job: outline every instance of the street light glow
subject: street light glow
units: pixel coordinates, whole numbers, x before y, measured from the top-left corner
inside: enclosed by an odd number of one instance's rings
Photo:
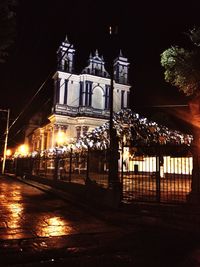
[[[23,156],[27,156],[29,151],[29,148],[27,144],[23,144],[19,146],[17,151],[19,155]]]
[[[12,153],[11,149],[7,149],[6,154],[7,157],[9,157],[13,154]]]
[[[64,145],[62,144],[66,143],[67,138],[65,132],[61,131],[60,131],[57,133],[56,140],[57,145]]]

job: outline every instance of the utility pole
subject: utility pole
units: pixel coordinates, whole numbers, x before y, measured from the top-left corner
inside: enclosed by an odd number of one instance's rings
[[[2,175],[4,174],[5,170],[6,155],[7,147],[8,140],[9,128],[9,123],[10,109],[4,110],[5,109],[0,109],[0,111],[5,112],[7,112],[7,116],[6,129],[5,134],[4,149],[3,157],[2,168]]]
[[[116,131],[113,126],[113,103],[114,83],[114,76],[113,59],[113,55],[111,61],[110,88],[110,113],[109,126],[110,142],[109,161],[109,179],[108,177],[109,186],[112,190],[113,189],[117,188],[119,184],[118,175],[118,142],[117,138]],[[113,49],[113,36],[112,27],[110,27],[109,30],[111,41],[110,49]]]

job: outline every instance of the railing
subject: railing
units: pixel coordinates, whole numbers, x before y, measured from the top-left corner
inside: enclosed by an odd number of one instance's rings
[[[137,148],[138,152],[133,156],[129,155],[128,163],[126,160],[126,156],[123,160],[122,173],[121,173],[123,188],[123,202],[143,201],[154,202],[182,203],[187,201],[187,197],[191,190],[193,160],[187,146],[181,148],[180,146],[166,147],[161,147],[152,148],[143,147]],[[125,150],[135,150],[129,146],[128,148],[123,148],[123,154]],[[148,150],[152,152],[148,155],[142,151],[146,151]]]
[[[93,116],[109,118],[109,110],[99,109],[91,107],[75,107],[66,105],[58,104],[57,104],[55,108],[55,111],[58,113],[74,115],[78,114],[82,114],[93,115]]]
[[[187,146],[185,147],[177,146],[167,147],[122,147],[120,154],[120,158],[118,161],[118,180],[121,186],[121,191],[122,201],[128,203],[139,201],[170,203],[182,203],[187,201],[187,197],[191,190],[193,159]],[[48,179],[59,180],[66,182],[83,184],[87,181],[93,182],[98,186],[105,188],[109,187],[108,177],[109,171],[109,154],[107,150],[89,150],[89,152],[79,153],[72,151],[66,155],[60,155],[49,157],[25,158],[20,158],[6,162],[6,170],[21,176],[28,174],[39,176]]]

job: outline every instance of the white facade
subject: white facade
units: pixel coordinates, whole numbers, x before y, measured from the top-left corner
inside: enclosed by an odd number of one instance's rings
[[[97,49],[94,56],[90,55],[88,62],[88,66],[79,74],[74,74],[74,57],[75,51],[66,38],[59,48],[57,53],[58,59],[58,68],[56,72],[53,76],[54,82],[54,102],[52,108],[52,112],[48,118],[49,119],[49,123],[42,127],[35,130],[32,136],[32,150],[45,150],[59,145],[58,136],[63,134],[63,144],[69,144],[87,132],[92,130],[109,120],[110,108],[110,90],[111,80],[109,75],[105,68],[105,63],[103,57],[99,57]],[[113,66],[114,79],[113,98],[113,111],[116,112],[122,109],[129,108],[130,90],[130,86],[128,83],[128,70],[129,64],[127,58],[123,57],[121,51],[120,54],[115,60]]]

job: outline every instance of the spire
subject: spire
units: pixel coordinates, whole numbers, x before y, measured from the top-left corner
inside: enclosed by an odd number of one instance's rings
[[[68,43],[69,43],[69,41],[67,35],[67,33],[65,37],[65,42]]]
[[[89,59],[88,61],[89,65],[83,69],[82,73],[86,73],[97,76],[104,77],[108,78],[109,76],[108,72],[106,71],[104,66],[105,64],[104,59],[102,55],[100,56],[97,48],[94,53],[90,53],[89,55]]]
[[[128,75],[129,63],[127,58],[123,56],[122,51],[120,48],[119,55],[114,61],[114,78],[116,82],[123,84],[128,84]]]
[[[98,51],[96,48],[95,55],[96,56],[98,57],[99,56]]]
[[[59,47],[58,51],[57,51],[58,69],[61,71],[68,72],[72,73],[73,72],[74,64],[74,56],[75,50],[73,49],[73,45],[69,43],[69,41],[67,35],[66,35],[64,40]]]
[[[122,50],[120,48],[119,57],[123,57]]]

